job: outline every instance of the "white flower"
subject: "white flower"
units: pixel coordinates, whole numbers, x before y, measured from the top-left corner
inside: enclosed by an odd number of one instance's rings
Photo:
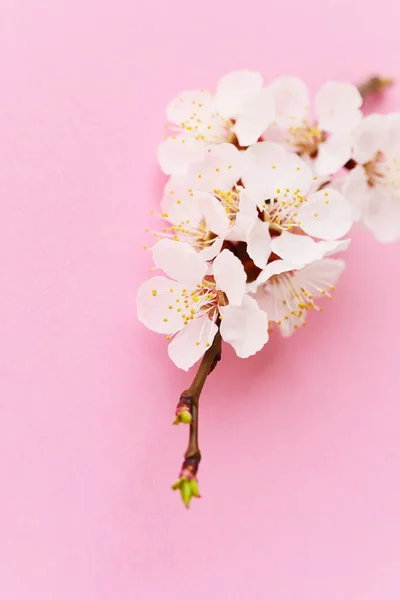
[[[259,306],[266,311],[271,322],[275,322],[279,327],[282,335],[288,336],[301,326],[305,326],[307,312],[311,309],[318,311],[324,310],[314,302],[315,298],[322,297],[332,298],[332,292],[345,265],[342,260],[326,258],[299,268],[282,260],[277,260],[270,263],[260,275],[257,281],[252,284],[252,289],[256,290],[254,295]]]
[[[265,135],[265,139],[282,142],[299,154],[314,162],[317,176],[335,173],[351,158],[352,133],[360,122],[362,117],[360,109],[362,102],[362,98],[357,88],[350,83],[328,82],[323,85],[317,93],[315,99],[315,108],[316,118],[315,122],[310,116],[310,103],[308,90],[304,83],[296,77],[280,77],[272,82],[268,87],[274,98],[276,114],[273,128],[269,129]]]
[[[320,258],[322,253],[341,247],[342,243],[335,241],[348,232],[353,223],[352,206],[338,190],[327,188],[313,192],[313,178],[309,166],[296,155],[288,152],[282,147],[272,142],[261,142],[245,150],[242,180],[250,199],[256,200],[258,209],[262,214],[263,222],[279,235],[271,241],[270,249],[281,258],[296,264],[304,265]],[[326,241],[317,243],[311,237],[319,238]]]
[[[189,166],[187,174],[183,177],[172,177],[165,190],[162,202],[163,213],[173,226],[161,233],[161,237],[171,237],[176,240],[189,243],[208,260],[213,259],[221,249],[224,240],[235,242],[246,241],[248,254],[259,268],[265,268],[271,251],[270,242],[269,225],[258,218],[257,205],[258,197],[250,195],[243,185],[239,185],[243,171],[243,154],[233,144],[222,144],[208,150],[201,160]]]
[[[361,219],[366,226],[370,229],[378,241],[385,242],[392,242],[400,238],[400,114],[384,115],[376,115],[367,116],[355,131],[353,157],[358,164],[343,180],[342,191],[353,204],[356,218]]]
[[[265,88],[260,74],[254,71],[240,70],[226,74],[220,81],[215,94],[200,90],[183,92],[172,101],[167,108],[168,127],[172,135],[159,145],[158,155],[159,163],[163,171],[168,174],[185,174],[188,164],[201,158],[208,146],[232,141],[236,137],[240,146],[248,146],[256,142],[272,122],[274,117],[274,105],[270,92]]]
[[[142,284],[138,291],[137,306],[139,320],[149,328],[157,332],[175,336],[168,346],[169,356],[178,367],[187,370],[200,358],[212,343],[218,329],[216,322],[221,317],[220,333],[223,339],[232,345],[239,357],[245,358],[259,351],[268,340],[268,319],[266,313],[258,308],[257,302],[246,294],[246,274],[240,261],[228,250],[223,250],[216,258],[211,268],[192,247],[187,244],[166,239],[157,243],[153,249],[153,256],[156,267],[162,269],[168,277],[156,276]]]

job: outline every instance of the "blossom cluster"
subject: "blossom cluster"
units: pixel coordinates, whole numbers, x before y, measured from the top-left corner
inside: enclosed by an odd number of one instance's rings
[[[380,242],[391,242],[400,237],[400,114],[362,116],[362,94],[351,83],[327,82],[318,90],[312,104],[307,86],[296,77],[281,77],[265,85],[259,73],[241,69],[222,76],[214,95],[204,90],[184,91],[167,106],[167,136],[158,149],[159,165],[169,177],[163,193],[160,216],[165,221],[153,234],[158,239],[151,249],[155,268],[163,271],[142,284],[138,292],[137,305],[139,319],[149,328],[168,337],[168,355],[178,367],[187,370],[200,359],[213,342],[218,330],[224,341],[231,344],[239,357],[246,358],[258,352],[268,341],[271,329],[276,326],[286,337],[305,324],[308,310],[319,311],[318,298],[331,297],[344,266],[343,260],[331,256],[348,248],[350,241],[347,236],[354,222],[361,221]]]

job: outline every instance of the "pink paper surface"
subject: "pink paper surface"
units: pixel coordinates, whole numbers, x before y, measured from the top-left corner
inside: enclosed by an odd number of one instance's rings
[[[400,77],[399,3],[332,0],[229,3],[221,0],[150,2],[126,0],[3,0],[1,9],[0,52],[0,284],[0,599],[5,600],[203,600],[397,600],[400,596],[400,362],[399,275],[400,245],[380,246],[365,232],[356,233],[347,257],[348,264],[332,303],[288,342],[276,334],[266,349],[249,361],[240,361],[229,348],[206,386],[201,409],[201,498],[187,512],[169,486],[177,475],[188,430],[171,426],[175,402],[192,375],[178,372],[166,356],[166,341],[136,322],[135,291],[148,272],[151,257],[143,249],[146,227],[158,225],[148,214],[157,205],[163,180],[156,163],[156,147],[163,134],[164,107],[174,94],[188,87],[214,87],[220,75],[234,68],[249,67],[261,71],[266,79],[282,74],[301,75],[314,90],[326,79],[357,81],[376,71]],[[400,107],[395,89],[380,106],[381,111]]]

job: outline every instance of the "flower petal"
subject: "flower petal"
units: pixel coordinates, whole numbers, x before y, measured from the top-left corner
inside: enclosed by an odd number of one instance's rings
[[[207,264],[192,247],[188,244],[168,239],[161,239],[152,249],[153,259],[156,267],[162,269],[167,275],[183,284],[192,285],[200,284],[207,271]]]
[[[191,164],[188,168],[187,177],[193,188],[199,191],[213,192],[213,190],[217,189],[225,191],[232,189],[242,175],[242,156],[238,149],[232,144],[224,143],[210,147],[203,160],[199,162]]]
[[[233,241],[246,241],[248,231],[258,219],[257,203],[262,204],[262,198],[250,193],[247,189],[243,189],[240,191],[239,210],[236,214],[236,219],[229,233],[225,238]]]
[[[211,194],[204,192],[198,192],[196,195],[201,212],[206,222],[208,229],[215,234],[220,235],[224,235],[227,231],[229,229],[230,223],[229,219],[222,205],[217,199],[216,197]]]
[[[362,112],[359,110],[362,105],[362,98],[356,86],[349,83],[333,82],[327,82],[321,87],[316,96],[315,103],[316,112],[318,119],[318,124],[321,129],[330,132],[348,132],[353,130],[360,122],[362,118]]]
[[[277,190],[285,179],[287,159],[287,152],[280,146],[272,142],[261,142],[249,147],[244,153],[243,158],[243,165],[242,180],[245,187],[251,194],[255,194],[259,196],[264,200],[275,196]]]
[[[315,262],[294,273],[292,281],[294,287],[299,289],[302,288],[308,293],[314,297],[320,297],[335,286],[341,274],[345,267],[344,261],[336,259],[326,258]]]
[[[279,127],[284,128],[295,127],[301,124],[308,115],[310,102],[308,90],[303,81],[296,77],[286,76],[282,76],[272,81],[268,88],[271,92],[274,99],[276,110],[275,121]]]
[[[362,219],[367,213],[371,196],[373,191],[368,184],[367,177],[364,169],[360,164],[343,177],[341,183],[341,190],[343,194],[351,203],[353,211],[353,220],[356,221]]]
[[[246,100],[257,92],[261,90],[263,83],[262,77],[258,72],[247,70],[237,70],[227,74],[220,79],[215,96],[215,101],[217,109],[222,116],[226,118],[236,118]]]
[[[241,262],[230,250],[224,249],[217,257],[214,261],[213,266],[213,272],[217,287],[217,288],[225,293],[231,305],[240,305],[246,290],[246,274],[243,266]]]
[[[202,90],[191,90],[182,92],[169,103],[166,111],[168,120],[172,123],[179,125],[186,124],[186,122],[193,121],[192,117],[197,118],[201,118],[212,113],[214,108],[214,101],[213,97],[209,92]]]
[[[379,188],[374,190],[369,201],[368,210],[364,218],[365,225],[370,229],[377,240],[382,243],[390,243],[400,239],[400,198],[395,196],[393,197],[384,190]]]
[[[269,280],[272,276],[281,274],[285,272],[289,272],[298,269],[305,265],[300,266],[283,260],[275,260],[267,264],[266,268],[261,272],[255,281],[248,284],[246,289],[250,292],[254,292],[262,285]]]
[[[165,187],[161,204],[162,212],[171,223],[178,224],[189,222],[191,226],[195,226],[201,222],[202,215],[196,195],[193,191],[189,191],[187,184],[185,185],[184,180],[172,177]]]
[[[224,237],[216,237],[208,246],[200,250],[199,254],[202,259],[206,261],[210,261],[214,259],[220,252],[224,242]]]
[[[272,251],[284,260],[291,264],[301,267],[312,262],[322,259],[327,254],[331,254],[335,252],[345,250],[348,246],[351,240],[327,241],[317,242],[308,236],[295,234],[283,231],[281,235],[273,239],[271,246]]]
[[[247,233],[247,253],[253,261],[255,265],[261,269],[264,269],[271,253],[271,237],[269,231],[269,223],[257,219],[254,224]]]
[[[390,131],[388,115],[372,114],[363,119],[354,132],[353,158],[360,164],[364,164],[374,159],[377,153],[385,149],[390,137]]]
[[[168,353],[172,361],[180,368],[186,371],[199,360],[211,345],[219,328],[206,315],[195,319],[185,326],[181,330],[170,343],[168,347]]]
[[[346,234],[352,226],[353,220],[353,213],[351,205],[341,193],[334,189],[326,188],[309,196],[306,202],[302,204],[298,211],[298,216],[299,224],[304,232],[310,235],[323,239],[332,240],[340,237]]]
[[[269,336],[268,331],[268,318],[266,313],[259,308],[256,300],[248,296],[244,296],[242,306],[238,307],[230,306],[220,308],[222,318],[220,327],[221,335],[224,340],[232,345],[237,355],[241,358],[246,358],[253,355],[260,350],[268,341]]]
[[[169,137],[162,142],[158,148],[158,162],[163,172],[169,175],[182,175],[186,173],[188,164],[201,160],[202,157],[207,147],[204,141],[193,136],[185,135],[180,135]]]
[[[315,163],[315,171],[318,176],[329,175],[334,173],[340,169],[352,156],[352,137],[346,133],[344,134],[333,134],[326,142],[319,144],[318,153]]]
[[[176,297],[180,297],[181,293],[181,287],[176,282],[163,276],[155,276],[142,284],[139,288],[137,294],[137,309],[138,319],[148,328],[159,333],[172,334],[179,330],[183,325],[182,319],[175,309],[175,305]]]
[[[236,134],[240,145],[244,147],[256,143],[272,122],[274,117],[275,111],[272,95],[268,89],[264,88],[246,100],[240,112],[237,117],[233,130]]]

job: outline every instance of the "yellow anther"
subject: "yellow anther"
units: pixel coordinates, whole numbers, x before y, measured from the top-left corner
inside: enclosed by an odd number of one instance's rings
[[[152,295],[155,296],[157,295],[157,290],[155,289],[152,290]]]

